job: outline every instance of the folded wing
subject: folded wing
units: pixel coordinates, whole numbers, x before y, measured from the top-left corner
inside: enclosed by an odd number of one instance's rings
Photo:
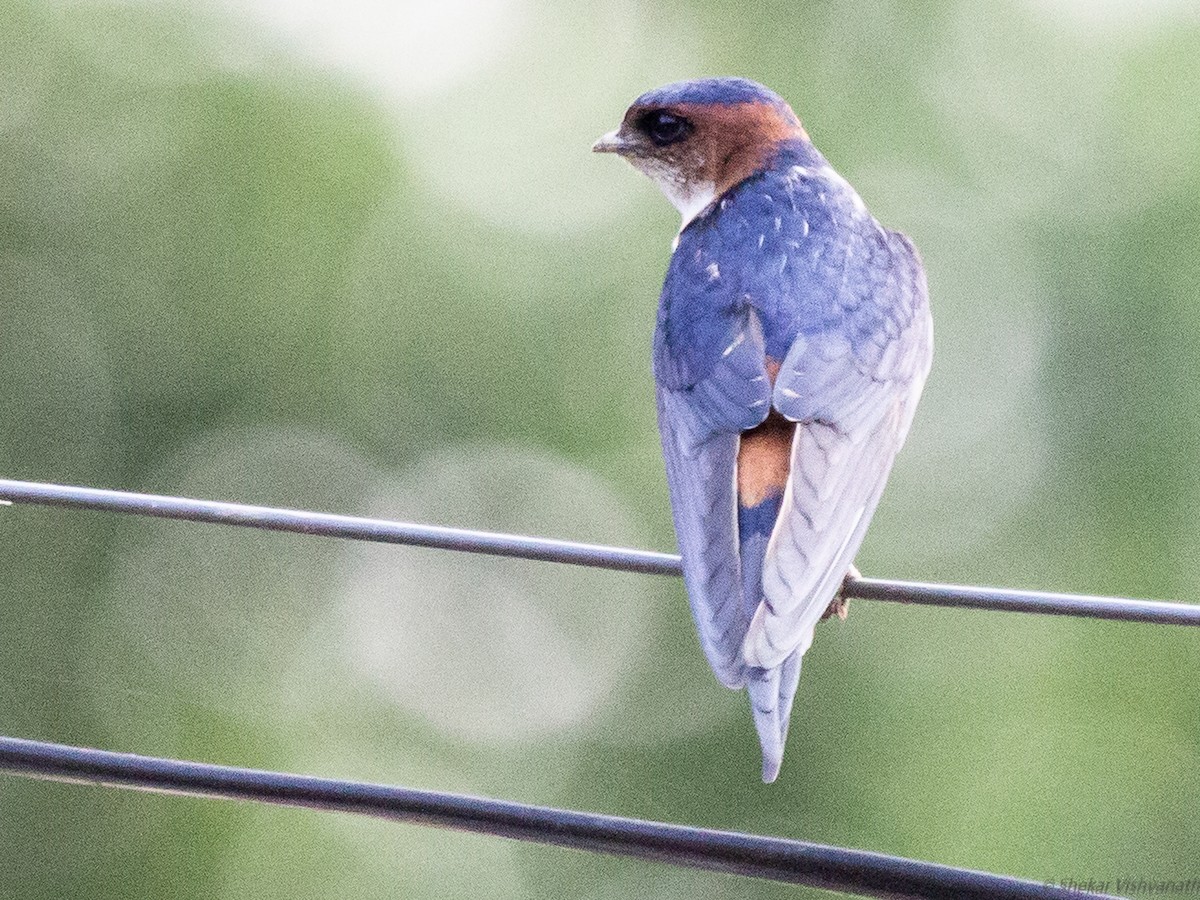
[[[763,570],[763,599],[754,614],[743,646],[747,664],[768,669],[781,665],[795,651],[804,652],[812,641],[813,629],[830,603],[859,549],[898,450],[905,440],[930,363],[932,340],[924,277],[912,246],[900,235],[889,233],[887,242],[865,257],[843,282],[839,303],[845,313],[818,330],[800,333],[789,349],[774,387],[772,406],[797,425],[792,445],[791,468],[780,513],[769,543]]]
[[[732,309],[721,330],[721,343],[702,378],[674,378],[668,349],[660,337],[655,350],[658,413],[671,505],[689,601],[705,654],[718,680],[731,688],[745,684],[745,666],[740,653],[752,610],[743,602],[742,568],[739,556],[735,496],[736,462],[741,432],[763,422],[770,406],[771,384],[765,373],[762,332],[752,308]],[[702,368],[693,364],[692,375]]]

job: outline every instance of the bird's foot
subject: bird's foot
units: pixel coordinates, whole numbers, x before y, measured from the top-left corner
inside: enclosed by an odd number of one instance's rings
[[[839,620],[846,620],[848,613],[849,598],[844,596],[847,582],[862,578],[861,574],[855,566],[851,565],[837,593],[832,601],[822,616],[822,621],[836,615]]]

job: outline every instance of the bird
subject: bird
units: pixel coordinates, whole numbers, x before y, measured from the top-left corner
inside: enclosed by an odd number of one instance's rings
[[[932,325],[924,266],[911,240],[875,220],[856,191],[822,157],[786,100],[757,82],[732,76],[674,82],[648,91],[631,103],[619,127],[594,142],[593,151],[617,154],[653,180],[681,215],[658,305],[652,353],[658,420],[671,508],[688,599],[703,650],[718,681],[732,689],[746,688],[762,753],[762,780],[771,784],[779,774],[802,662],[821,618],[846,612],[843,589],[896,457],[907,436],[932,360]]]

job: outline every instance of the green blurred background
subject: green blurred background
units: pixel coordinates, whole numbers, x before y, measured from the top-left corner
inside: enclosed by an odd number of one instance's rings
[[[913,235],[928,265],[939,344],[926,398],[858,563],[867,575],[1196,600],[1200,493],[1200,16],[1194,3],[1063,0],[760,3],[609,0],[578,7],[533,0],[156,2],[2,0],[0,38],[0,475],[404,518],[672,550],[648,362],[655,301],[678,216],[645,178],[588,148],[642,90],[674,78],[733,72],[763,81],[790,99],[818,144],[882,220]],[[857,603],[847,622],[823,625],[806,663],[781,781],[764,787],[745,697],[720,688],[705,667],[677,580],[14,506],[0,511],[0,734],[397,783],[850,845],[1041,879],[1200,877],[1200,649],[1184,629]],[[336,816],[0,779],[0,897],[791,897],[807,893],[745,880]]]

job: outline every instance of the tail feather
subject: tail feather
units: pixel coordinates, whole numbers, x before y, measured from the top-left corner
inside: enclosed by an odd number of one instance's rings
[[[762,777],[765,784],[775,781],[780,771],[794,695],[798,686],[802,656],[809,645],[807,641],[775,667],[770,669],[748,668],[747,686],[753,716],[762,751]],[[762,570],[770,538],[782,503],[782,495],[767,497],[754,507],[739,505],[738,514],[740,550],[743,580],[743,599],[747,619],[752,618],[762,599]]]
[[[780,771],[793,701],[801,671],[802,652],[797,650],[787,657],[781,665],[773,669],[751,668],[747,686],[755,725],[762,751],[762,780],[766,783],[774,783]]]

